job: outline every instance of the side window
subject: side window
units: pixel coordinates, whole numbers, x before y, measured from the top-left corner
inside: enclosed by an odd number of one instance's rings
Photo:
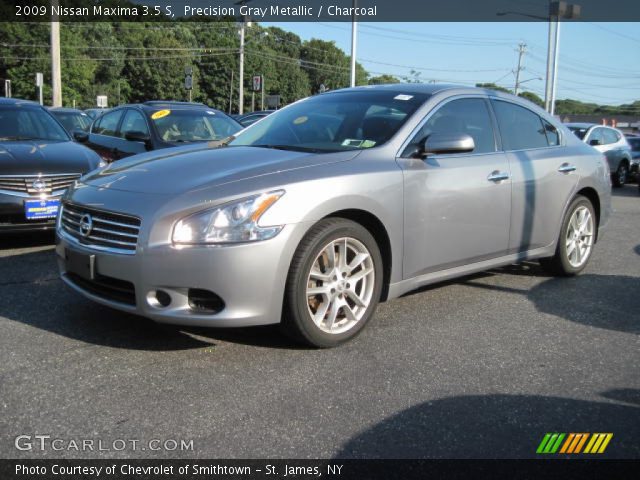
[[[116,110],[118,111],[110,112],[105,114],[101,117],[99,123],[93,128],[93,133],[99,134],[107,136],[116,136],[116,132],[118,124],[122,115],[122,110]]]
[[[560,143],[560,138],[559,133],[555,126],[543,119],[542,120],[547,139],[548,146],[558,146]]]
[[[494,132],[492,122],[486,101],[481,98],[465,98],[451,101],[436,110],[413,138],[411,144],[417,144],[422,142],[433,133],[464,133],[469,135],[473,138],[475,145],[474,153],[496,152]]]
[[[131,109],[127,109],[120,130],[120,137],[124,138],[124,134],[128,132],[139,132],[144,134],[149,135],[149,132],[147,124],[142,114],[135,110]]]
[[[602,129],[603,131],[603,144],[612,144],[617,142],[620,138],[616,131],[611,129],[606,128],[608,129]]]
[[[603,130],[602,128],[595,128],[590,134],[587,141],[590,145],[603,145],[604,143]]]
[[[504,101],[494,100],[493,104],[501,133],[504,150],[518,150],[546,147],[550,144],[547,139],[546,129],[543,123],[543,119],[533,112],[523,107]]]

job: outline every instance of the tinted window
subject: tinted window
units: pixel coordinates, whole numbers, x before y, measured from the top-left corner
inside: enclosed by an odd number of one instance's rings
[[[579,139],[584,140],[584,138],[589,128],[585,127],[569,126],[568,127]]]
[[[80,130],[87,131],[91,122],[89,116],[83,113],[78,113],[56,112],[52,112],[55,117],[60,121],[68,132],[72,132],[75,130]]]
[[[69,137],[61,126],[53,119],[49,113],[39,107],[27,106],[22,105],[18,106],[6,106],[0,107],[0,141],[24,140],[37,139],[59,141],[68,141]]]
[[[122,110],[119,110],[109,113],[103,115],[96,124],[93,129],[93,133],[109,136],[116,136],[117,127],[119,122],[122,115]]]
[[[124,134],[128,132],[139,132],[148,135],[149,133],[148,127],[146,122],[142,114],[137,111],[132,109],[128,109],[124,117],[123,122],[120,129],[120,136],[124,138]]]
[[[604,144],[610,144],[615,143],[620,140],[620,135],[615,130],[609,129],[602,129],[603,131]]]
[[[375,91],[363,89],[358,91],[339,92],[311,97],[271,114],[241,133],[230,145],[249,145],[305,151],[326,152],[371,148],[386,143],[429,96],[417,93],[406,94],[395,91]]]
[[[542,120],[538,115],[523,107],[508,102],[500,101],[493,101],[494,108],[500,129],[502,138],[503,146],[504,150],[519,150],[545,147],[549,146]]]
[[[451,101],[437,109],[414,137],[411,143],[416,144],[422,143],[428,136],[434,133],[461,133],[470,135],[474,139],[475,147],[473,153],[495,152],[495,139],[490,114],[485,100],[480,98],[468,98]]]
[[[549,146],[556,146],[560,144],[560,138],[559,133],[555,126],[543,119],[542,121],[545,131],[547,137],[547,141]]]
[[[632,151],[636,152],[640,151],[640,138],[627,138],[628,142],[631,147]]]
[[[219,140],[229,137],[239,131],[242,127],[236,122],[222,113],[207,109],[195,108],[191,109],[180,109],[176,110],[164,109],[151,113],[150,118],[158,134],[163,141],[174,143]]]

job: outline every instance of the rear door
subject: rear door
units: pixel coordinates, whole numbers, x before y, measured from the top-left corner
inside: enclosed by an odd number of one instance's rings
[[[509,253],[523,252],[547,246],[555,241],[563,212],[576,187],[579,177],[577,159],[567,156],[566,149],[562,145],[560,134],[556,127],[528,108],[502,99],[492,99],[492,104],[498,123],[503,147],[509,161],[512,178],[511,221],[509,240]]]
[[[418,144],[433,133],[467,133],[474,139],[476,148],[472,153],[432,155],[423,158],[412,158],[408,147],[397,160],[404,172],[404,214],[405,234],[403,267],[405,279],[466,264],[474,263],[504,255],[508,247],[511,200],[511,183],[508,162],[504,153],[497,150],[494,126],[487,99],[479,95],[452,98],[435,108],[412,135],[409,144]]]

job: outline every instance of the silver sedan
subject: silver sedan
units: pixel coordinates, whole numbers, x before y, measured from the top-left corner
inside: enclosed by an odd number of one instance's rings
[[[557,275],[574,275],[584,269],[610,213],[610,173],[604,156],[578,139],[552,117],[523,99],[489,90],[443,85],[399,84],[334,91],[295,102],[224,142],[138,155],[90,173],[67,192],[57,223],[57,256],[62,279],[76,291],[97,302],[167,323],[216,327],[280,324],[288,335],[317,347],[335,346],[357,335],[371,318],[379,301],[389,300],[424,285],[527,259],[539,259],[545,268]]]

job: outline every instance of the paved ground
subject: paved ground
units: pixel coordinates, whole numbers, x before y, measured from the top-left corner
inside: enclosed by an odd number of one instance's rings
[[[50,236],[28,237],[1,240],[0,251],[0,457],[195,457],[214,458],[253,457],[531,457],[545,432],[614,432],[606,456],[640,458],[640,197],[632,184],[613,197],[616,213],[585,274],[573,279],[549,279],[534,263],[501,269],[424,290],[382,305],[372,323],[356,341],[337,349],[320,351],[296,348],[283,339],[273,327],[232,331],[176,330],[91,304],[65,288],[57,278]],[[111,451],[103,452],[22,452],[14,449],[15,436],[45,434],[66,439],[102,439],[109,448],[115,439],[194,439],[194,452]]]

